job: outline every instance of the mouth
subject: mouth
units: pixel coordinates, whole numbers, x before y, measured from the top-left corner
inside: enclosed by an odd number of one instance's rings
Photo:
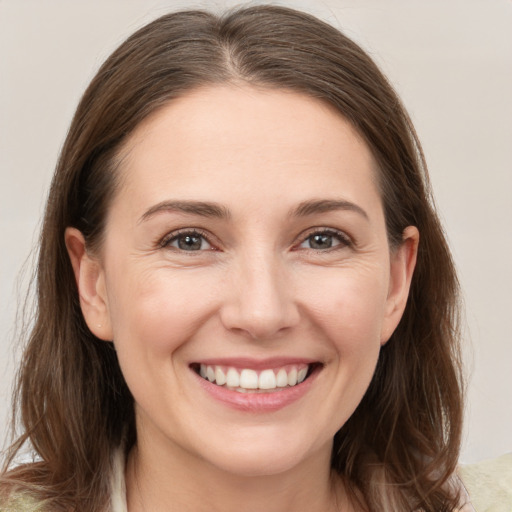
[[[189,366],[198,375],[212,384],[222,388],[240,393],[273,393],[296,387],[308,379],[322,368],[322,363],[294,363],[273,367],[257,369],[218,364],[193,363]]]

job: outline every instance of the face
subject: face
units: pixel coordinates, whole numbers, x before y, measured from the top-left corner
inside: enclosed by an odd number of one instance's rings
[[[287,471],[314,457],[329,457],[334,433],[347,421],[361,400],[372,378],[380,349],[396,327],[404,307],[414,260],[417,235],[410,227],[400,248],[390,251],[376,178],[376,166],[368,148],[346,120],[323,103],[294,92],[228,86],[200,89],[170,103],[138,127],[124,147],[121,156],[121,184],[108,215],[105,242],[100,254],[93,258],[80,249],[79,235],[68,229],[67,240],[79,284],[83,312],[92,331],[101,338],[113,340],[124,376],[135,400],[139,444],[163,452],[184,454],[230,472],[251,475]]]

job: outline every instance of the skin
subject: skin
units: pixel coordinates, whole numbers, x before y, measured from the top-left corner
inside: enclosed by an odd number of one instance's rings
[[[69,227],[65,238],[76,275],[83,314],[95,336],[114,343],[124,376],[135,398],[138,442],[127,463],[127,491],[129,511],[191,510],[243,511],[325,510],[355,510],[329,466],[333,436],[355,410],[370,383],[381,348],[396,327],[404,310],[415,261],[419,235],[415,227],[407,227],[401,247],[389,249],[382,205],[376,181],[376,166],[369,149],[349,123],[329,106],[299,93],[239,86],[218,86],[196,90],[165,106],[138,126],[121,150],[121,183],[108,214],[105,242],[99,254],[88,254],[79,231]],[[212,398],[201,386],[189,364],[218,357],[242,357],[257,361],[271,357],[302,357],[322,364],[305,395],[275,412],[238,411]],[[216,203],[218,216],[199,208],[164,209],[163,202],[178,201]],[[197,251],[179,249],[191,227],[202,234]],[[326,245],[314,245],[313,234],[324,234]]]

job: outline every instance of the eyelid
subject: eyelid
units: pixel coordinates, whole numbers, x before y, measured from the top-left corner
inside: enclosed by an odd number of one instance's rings
[[[299,250],[301,244],[305,242],[311,236],[317,234],[322,234],[337,237],[341,242],[341,247],[337,245],[329,249],[322,251],[315,249],[309,249],[318,252],[325,252],[339,248],[345,247],[352,247],[355,241],[345,232],[334,228],[322,226],[315,226],[301,233],[297,238],[297,242],[293,244],[292,250]],[[178,228],[170,232],[160,239],[157,244],[161,248],[170,248],[169,244],[180,236],[185,235],[193,235],[202,237],[212,247],[208,250],[218,250],[220,243],[215,241],[215,237],[209,232],[201,228],[194,227]],[[182,251],[191,253],[198,252],[204,253],[207,250],[198,251]],[[177,249],[175,250],[182,252]]]

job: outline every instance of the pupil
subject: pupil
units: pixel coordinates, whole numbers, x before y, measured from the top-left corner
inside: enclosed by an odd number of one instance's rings
[[[311,238],[310,244],[311,248],[318,249],[324,249],[332,247],[332,238],[330,235],[322,234],[316,234],[318,235],[313,235]]]
[[[178,243],[179,248],[183,250],[201,250],[201,236],[186,235],[179,238]]]

